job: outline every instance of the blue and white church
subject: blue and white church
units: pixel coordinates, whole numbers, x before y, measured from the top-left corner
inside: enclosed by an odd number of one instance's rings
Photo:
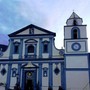
[[[10,39],[9,40],[9,44],[8,46],[2,45],[0,45],[0,90],[16,90],[14,89],[18,87],[22,90],[90,90],[90,55],[88,52],[88,41],[87,34],[86,25],[83,25],[83,19],[78,16],[74,11],[68,19],[67,18],[66,24],[64,27],[64,48],[58,49],[55,46],[55,39],[56,33],[53,32],[42,28],[35,25],[31,24],[19,30],[8,35]],[[60,44],[59,40],[58,43],[59,44]]]

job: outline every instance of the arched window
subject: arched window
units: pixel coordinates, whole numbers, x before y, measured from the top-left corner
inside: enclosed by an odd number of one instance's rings
[[[34,46],[33,45],[29,45],[27,49],[28,49],[28,53],[34,53]]]
[[[49,42],[45,40],[44,42],[43,40],[43,53],[48,53],[49,49],[48,51],[49,47]]]
[[[77,39],[78,38],[78,34],[77,29],[74,29],[73,32],[73,39]]]
[[[16,41],[15,43],[14,41],[14,54],[18,54],[19,53],[19,49],[20,43]]]
[[[72,39],[76,39],[80,38],[80,32],[79,28],[75,27],[72,29],[71,35]]]
[[[75,20],[73,20],[73,25],[76,26],[77,25],[77,21]]]
[[[45,53],[49,52],[48,51],[48,44],[44,44],[43,51]]]

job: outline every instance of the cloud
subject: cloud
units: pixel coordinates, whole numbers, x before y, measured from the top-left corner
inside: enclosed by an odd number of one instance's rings
[[[64,26],[66,21],[69,17],[73,11],[74,9],[75,11],[78,15],[80,15],[81,19],[82,17],[86,19],[87,19],[86,23],[86,25],[88,21],[88,25],[89,23],[89,18],[90,14],[89,10],[90,0],[85,1],[81,0],[79,0],[79,2],[78,4],[78,0],[72,1],[74,0],[67,0],[69,1],[65,0],[37,0],[39,1],[35,0],[0,0],[0,23],[1,21],[0,26],[0,33],[6,33],[4,34],[12,33],[12,32],[17,30],[29,24],[35,24],[41,27],[45,28],[49,30],[54,31],[56,32],[58,36],[57,37],[57,42],[63,43],[58,39],[62,39],[62,40],[64,39],[62,38],[63,34],[63,26]],[[60,37],[59,36],[62,34],[62,36]]]
[[[24,0],[26,1],[21,1],[18,8],[20,8],[18,10],[18,14],[19,12],[21,16],[34,24],[36,24],[40,26],[42,26],[46,28],[51,29],[52,27],[52,26],[56,25],[57,20],[56,22],[57,19],[58,21],[58,17],[60,17],[59,11],[60,11],[58,7],[60,5],[56,3],[58,2],[54,0],[53,1],[55,2],[53,2],[50,0],[49,1],[45,0],[46,1],[42,0],[39,0],[38,2],[35,0]]]
[[[3,33],[8,32],[7,29],[8,31],[8,27],[2,24],[0,24],[0,34],[5,34]]]
[[[24,18],[28,21],[34,24],[40,25],[44,26],[42,25],[46,24],[47,20],[47,16],[39,9],[41,8],[43,8],[39,6],[38,8],[38,4],[35,4],[37,3],[32,0],[31,1],[29,0],[25,0],[27,1],[20,2],[18,9],[18,13]],[[24,6],[24,7],[23,8],[23,6]],[[43,22],[43,23],[42,24],[42,22]]]

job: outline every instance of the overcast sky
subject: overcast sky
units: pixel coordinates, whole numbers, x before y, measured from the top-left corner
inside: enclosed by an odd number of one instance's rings
[[[57,48],[61,48],[63,45],[63,34],[64,28],[63,28],[66,23],[66,21],[70,16],[72,14],[73,10],[82,18],[83,18],[83,24],[87,24],[88,40],[89,43],[90,41],[90,34],[89,36],[90,30],[90,0],[0,0],[0,35],[3,34],[9,34],[20,29],[25,26],[29,25],[30,24],[34,24],[40,27],[47,29],[51,31],[56,32],[55,44]],[[1,39],[0,42],[2,43],[6,41],[7,40],[3,38],[4,40],[2,41]],[[90,48],[90,43],[89,46]]]

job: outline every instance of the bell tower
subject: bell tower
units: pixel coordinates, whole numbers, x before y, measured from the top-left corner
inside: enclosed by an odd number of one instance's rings
[[[88,82],[89,84],[89,77],[88,62],[88,52],[87,37],[86,25],[83,25],[83,22],[82,18],[80,18],[74,11],[69,18],[68,20],[67,18],[66,25],[65,27],[64,25],[64,39],[65,55],[65,71],[66,83],[65,87],[66,85],[65,89],[66,88],[65,90],[83,90],[84,86],[85,87]]]

